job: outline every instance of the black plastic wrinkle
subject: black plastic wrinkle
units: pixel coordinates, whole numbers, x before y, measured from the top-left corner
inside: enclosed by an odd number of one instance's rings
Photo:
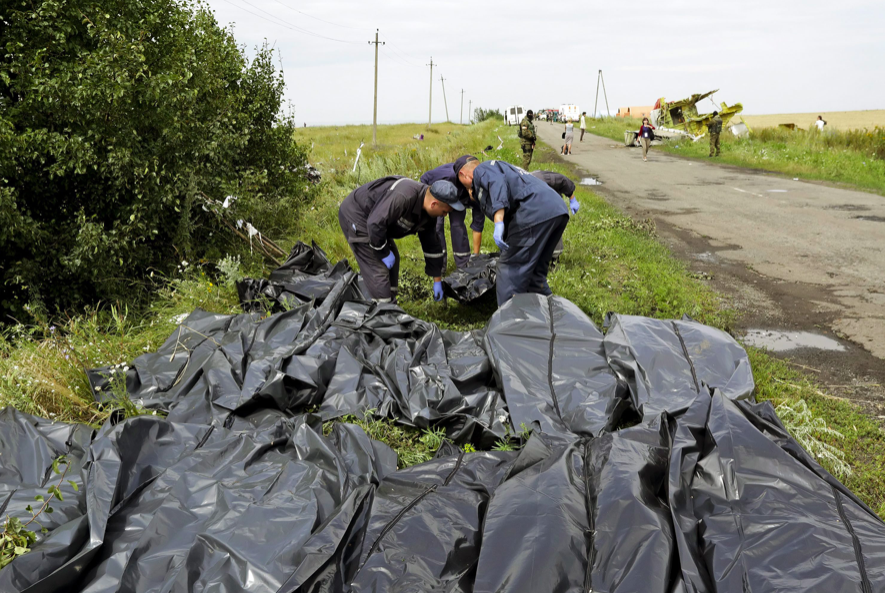
[[[885,523],[791,438],[768,403],[757,404],[747,353],[728,334],[692,321],[609,315],[604,335],[576,305],[557,296],[519,295],[495,312],[485,329],[456,333],[364,298],[359,277],[344,261],[333,265],[318,247],[299,243],[270,280],[244,280],[239,287],[245,313],[234,316],[194,310],[158,350],[133,360],[123,377],[130,397],[155,414],[108,422],[100,430],[33,417],[8,408],[0,412],[0,506],[8,516],[28,519],[27,506],[48,487],[53,460],[64,454],[70,462],[63,498],[42,521],[48,530],[29,551],[0,571],[2,593],[235,592],[497,592],[579,591],[664,593],[800,591],[885,593]],[[327,421],[350,415],[378,415],[413,428],[445,430],[446,438],[433,460],[399,470],[396,453],[354,424]],[[99,368],[87,373],[99,402],[109,401],[114,368]]]

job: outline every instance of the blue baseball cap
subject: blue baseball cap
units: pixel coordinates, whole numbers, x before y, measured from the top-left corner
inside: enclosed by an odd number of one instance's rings
[[[434,198],[451,206],[453,210],[460,211],[465,210],[465,205],[459,200],[457,188],[450,182],[446,180],[439,180],[430,185],[430,192]]]

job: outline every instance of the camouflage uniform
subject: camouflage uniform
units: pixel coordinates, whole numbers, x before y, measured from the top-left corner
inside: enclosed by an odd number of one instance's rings
[[[523,153],[522,168],[527,170],[531,162],[533,153],[533,149],[536,139],[536,133],[535,128],[531,120],[526,115],[521,122],[518,135],[521,141],[521,145]]]
[[[723,125],[723,121],[717,113],[708,125],[708,127],[710,138],[710,152],[709,156],[713,158],[715,150],[715,156],[720,156],[720,135]]]

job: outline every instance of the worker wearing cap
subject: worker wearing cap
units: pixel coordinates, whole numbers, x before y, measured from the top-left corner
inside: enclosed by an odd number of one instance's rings
[[[462,268],[467,265],[470,255],[470,246],[465,222],[467,210],[453,210],[449,216],[451,231],[451,241],[454,258],[457,267]],[[460,169],[466,161],[478,159],[470,155],[465,155],[458,158],[455,162],[442,165],[426,172],[420,177],[420,181],[426,185],[430,185],[439,180],[450,181],[458,190],[458,200],[465,205],[469,203],[469,192],[459,183],[456,168]],[[445,217],[439,217],[436,224],[436,231],[444,252],[446,251],[445,225]],[[482,213],[474,211],[474,220],[479,217],[481,231],[482,225]]]
[[[530,174],[545,182],[550,188],[569,200],[569,212],[572,216],[577,213],[580,205],[574,195],[576,187],[573,181],[564,175],[551,171],[536,170]],[[561,237],[553,253],[553,261],[557,260],[562,253],[564,246]]]
[[[522,164],[523,168],[527,170],[531,162],[536,139],[536,132],[533,123],[533,111],[529,109],[520,124],[518,135],[520,139],[523,156]]]
[[[459,181],[467,189],[486,217],[494,222],[494,240],[502,252],[497,264],[496,285],[498,305],[502,305],[517,293],[552,294],[547,281],[547,276],[555,248],[562,236],[568,221],[568,210],[560,196],[544,182],[519,168],[502,161],[471,161],[464,164],[458,171]]]
[[[398,284],[400,257],[394,240],[413,234],[417,234],[424,253],[426,274],[433,278],[434,300],[443,300],[441,278],[445,265],[445,254],[436,234],[435,219],[454,211],[462,211],[466,208],[458,199],[456,186],[447,181],[440,180],[429,186],[401,176],[389,176],[371,182],[357,188],[346,197],[339,209],[339,223],[359,265],[362,277],[371,298],[379,302],[395,302]]]

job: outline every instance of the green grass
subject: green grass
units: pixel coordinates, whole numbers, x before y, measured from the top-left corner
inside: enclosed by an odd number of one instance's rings
[[[824,133],[813,131],[793,131],[777,128],[754,129],[749,138],[737,139],[726,129],[721,136],[721,155],[716,162],[775,172],[794,177],[838,183],[885,195],[885,129],[839,131],[831,130]],[[602,120],[594,120],[588,128],[588,132],[623,142],[625,129],[637,130],[641,121],[634,118],[609,118]],[[709,139],[704,137],[694,143],[688,138],[672,139],[655,148],[676,155],[695,158],[709,158]]]
[[[177,317],[198,307],[226,314],[239,311],[235,290],[215,278],[208,263],[181,272],[180,278],[158,282],[153,305],[145,311],[127,312],[123,306],[109,306],[67,319],[50,320],[38,312],[36,326],[12,326],[0,340],[0,405],[12,405],[24,411],[61,420],[100,423],[109,413],[94,406],[84,369],[128,362],[143,352],[156,349],[174,329]],[[724,307],[718,294],[696,277],[657,240],[653,222],[632,220],[587,189],[579,186],[576,194],[582,209],[570,222],[564,237],[566,250],[549,280],[554,292],[576,303],[599,325],[607,311],[664,318],[679,317],[685,313],[702,322],[729,331],[734,314]],[[345,257],[356,264],[337,224],[337,206],[360,183],[394,173],[417,178],[422,172],[467,152],[480,156],[483,148],[504,141],[503,149],[488,156],[518,163],[521,155],[513,129],[492,120],[470,127],[449,124],[435,126],[429,133],[422,124],[379,127],[379,148],[364,146],[358,173],[352,172],[354,152],[361,141],[371,141],[371,126],[353,126],[301,129],[298,140],[313,144],[312,162],[323,172],[324,180],[312,203],[298,214],[297,228],[291,237],[273,237],[285,249],[296,240],[317,241],[334,261]],[[885,517],[885,433],[851,404],[826,395],[807,378],[762,351],[749,349],[757,386],[757,398],[775,403],[806,401],[811,411],[844,437],[826,436],[826,442],[844,451],[853,473],[843,481],[867,503]],[[478,308],[431,300],[431,280],[423,274],[423,262],[416,237],[399,242],[402,255],[401,305],[409,313],[448,328],[466,330],[483,327],[494,311],[494,304]],[[439,444],[439,432],[414,430],[384,419],[368,416],[364,419],[348,418],[397,451],[402,467],[429,459]],[[575,176],[549,148],[539,147],[531,168],[552,170]],[[484,251],[494,250],[490,231],[482,238]],[[624,121],[604,123],[611,134],[617,128],[623,133]],[[252,269],[250,275],[266,274],[269,270]],[[412,135],[425,133],[424,141],[413,140]],[[132,406],[125,406],[131,415],[140,411]]]

